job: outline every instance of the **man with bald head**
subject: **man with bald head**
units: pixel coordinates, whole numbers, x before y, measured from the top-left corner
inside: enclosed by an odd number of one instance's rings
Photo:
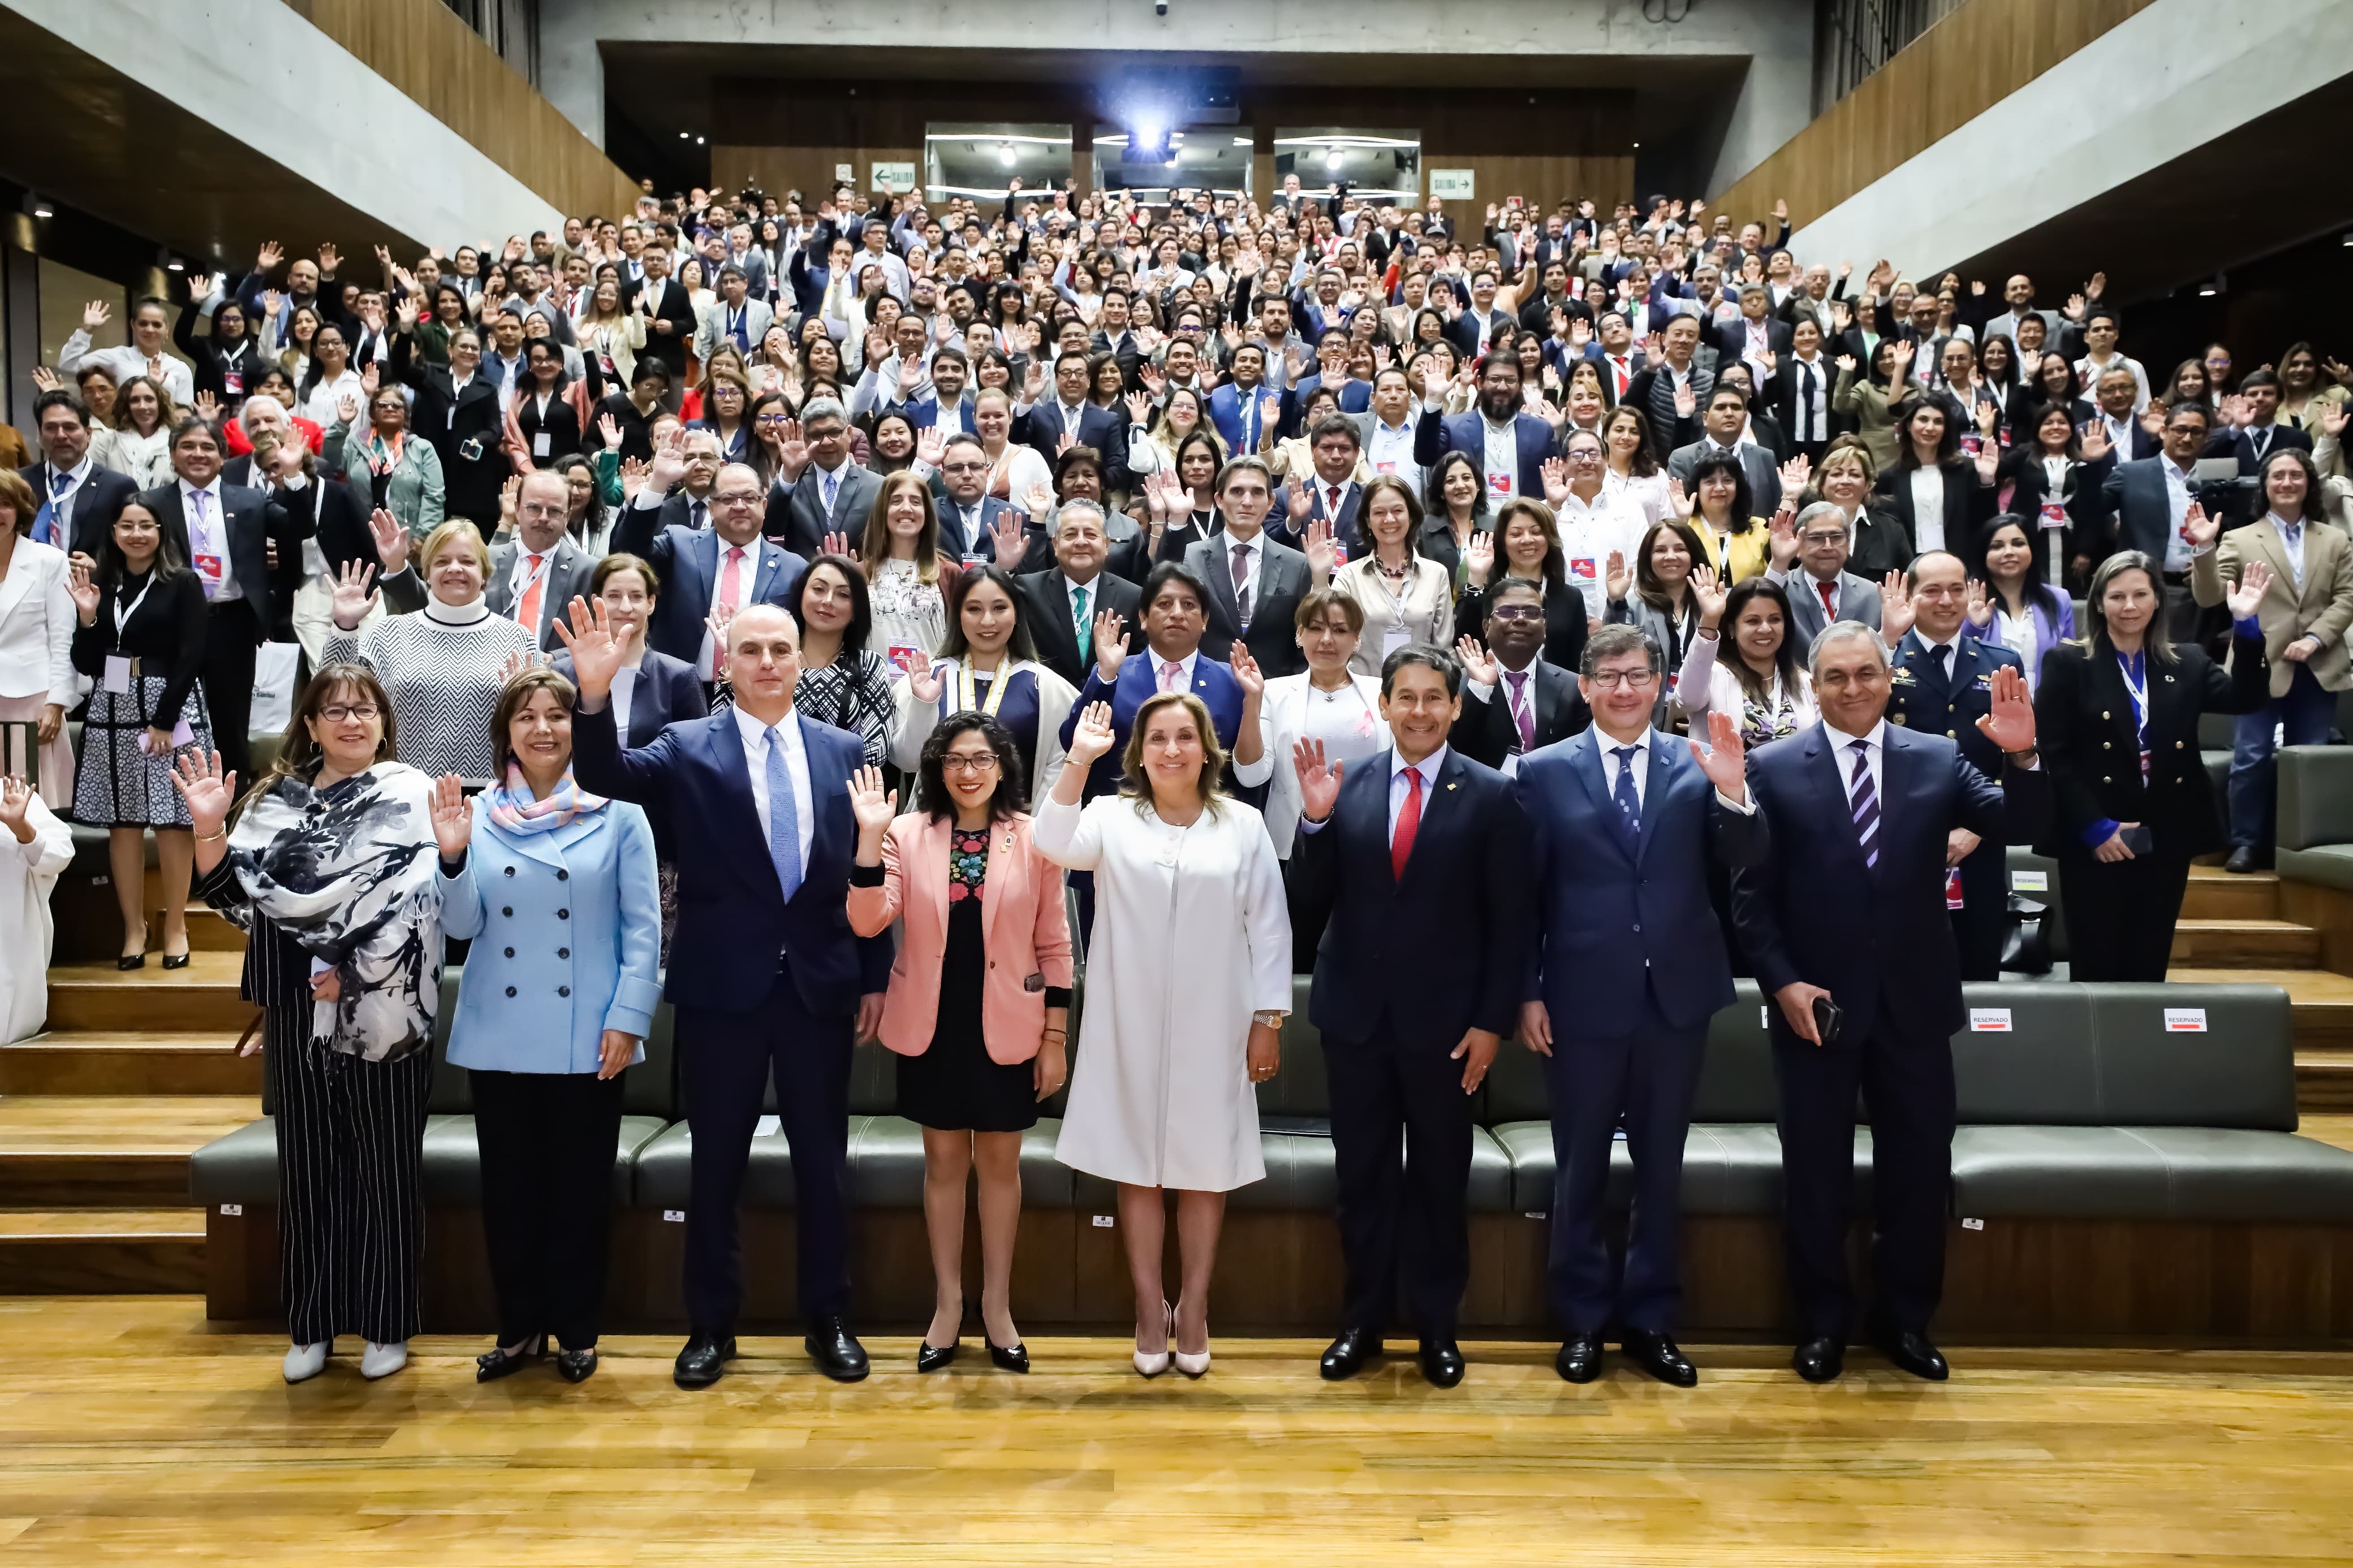
[[[695,666],[705,683],[714,683],[727,669],[726,650],[718,646],[705,623],[716,605],[737,615],[754,604],[788,605],[807,562],[761,533],[768,489],[755,470],[744,464],[718,465],[714,451],[696,458],[697,436],[711,442],[711,433],[675,431],[656,454],[646,485],[620,515],[611,538],[611,551],[638,555],[650,563],[661,581],[648,637],[649,647]],[[698,528],[682,520],[681,497],[694,497],[709,525]],[[692,471],[707,463],[711,476],[698,497]],[[688,488],[664,502],[662,496],[683,479]]]
[[[860,737],[796,713],[792,699],[801,668],[797,625],[782,607],[754,603],[726,627],[734,703],[706,718],[672,722],[643,748],[622,748],[608,699],[625,654],[596,605],[575,599],[561,637],[571,651],[580,697],[575,721],[575,774],[582,789],[640,804],[668,825],[680,886],[680,917],[666,980],[692,1145],[683,1281],[691,1334],[673,1370],[681,1388],[714,1384],[736,1352],[735,1326],[743,1292],[736,1206],[771,1075],[794,1177],[798,1302],[807,1352],[826,1375],[848,1383],[867,1375],[867,1355],[847,1325],[847,1094],[854,1041],[878,1027],[892,952],[888,937],[854,938],[845,914],[857,830],[848,798],[851,776],[864,762]],[[757,533],[757,478],[743,511]],[[731,497],[741,469],[723,473],[719,494]]]
[[[484,599],[492,613],[516,619],[529,628],[542,649],[552,652],[559,647],[554,625],[575,595],[586,595],[595,562],[566,531],[570,486],[563,474],[543,468],[523,476],[517,495],[514,536],[493,546]]]

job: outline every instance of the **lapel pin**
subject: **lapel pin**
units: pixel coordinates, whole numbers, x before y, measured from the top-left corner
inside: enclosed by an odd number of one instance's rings
[[[1450,792],[1453,791],[1460,786],[1455,783],[1449,783],[1445,787]]]

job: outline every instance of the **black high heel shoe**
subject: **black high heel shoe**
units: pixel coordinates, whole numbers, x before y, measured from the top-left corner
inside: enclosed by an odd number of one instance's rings
[[[477,1384],[499,1380],[522,1369],[525,1364],[539,1360],[544,1352],[544,1335],[532,1337],[523,1349],[510,1352],[501,1346],[477,1357]]]
[[[593,1346],[583,1349],[567,1349],[559,1352],[555,1359],[556,1371],[567,1383],[577,1384],[584,1382],[596,1372],[598,1364],[597,1350]]]
[[[987,1344],[991,1363],[999,1369],[1019,1373],[1027,1373],[1030,1370],[1029,1355],[1025,1344],[1018,1343],[1009,1347],[1001,1347],[991,1342]]]
[[[140,929],[141,940],[134,951],[118,956],[118,969],[126,972],[142,969],[145,963],[145,944],[149,929],[143,925]]]
[[[960,1348],[960,1341],[946,1347],[934,1347],[924,1342],[919,1348],[916,1368],[919,1373],[927,1373],[942,1370],[953,1363]]]
[[[165,971],[185,970],[190,966],[192,953],[183,953],[176,956],[167,953],[162,956],[161,966]]]

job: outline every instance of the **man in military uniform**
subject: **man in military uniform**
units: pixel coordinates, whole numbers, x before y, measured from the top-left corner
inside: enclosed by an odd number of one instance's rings
[[[1914,622],[1891,656],[1889,722],[1956,740],[1963,757],[1990,778],[2000,778],[2002,761],[1997,747],[1978,728],[1977,720],[1989,712],[1993,671],[2005,666],[2023,670],[2020,655],[2006,647],[1978,640],[1968,617],[1971,589],[1960,557],[1936,550],[1917,555],[1905,574]],[[1956,826],[1950,835],[1947,866],[1958,868],[1957,883],[1948,874],[1947,895],[1964,981],[1997,980],[2007,924],[2006,845]]]

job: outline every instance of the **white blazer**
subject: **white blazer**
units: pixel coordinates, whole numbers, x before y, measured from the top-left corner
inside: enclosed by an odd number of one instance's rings
[[[1269,835],[1279,858],[1288,859],[1302,812],[1302,801],[1292,753],[1294,743],[1306,734],[1311,676],[1303,672],[1268,679],[1261,700],[1260,723],[1262,755],[1255,764],[1233,764],[1235,782],[1244,785],[1271,784],[1263,813]],[[1390,746],[1390,729],[1379,716],[1380,681],[1375,677],[1352,672],[1350,679],[1365,710],[1372,715],[1369,730],[1356,736],[1361,751],[1335,754],[1327,746],[1326,760],[1352,763]]]
[[[0,578],[0,698],[17,699],[42,696],[46,701],[69,708],[78,700],[77,683],[71,659],[71,639],[79,617],[68,587],[68,557],[62,550],[19,536],[5,578]]]

